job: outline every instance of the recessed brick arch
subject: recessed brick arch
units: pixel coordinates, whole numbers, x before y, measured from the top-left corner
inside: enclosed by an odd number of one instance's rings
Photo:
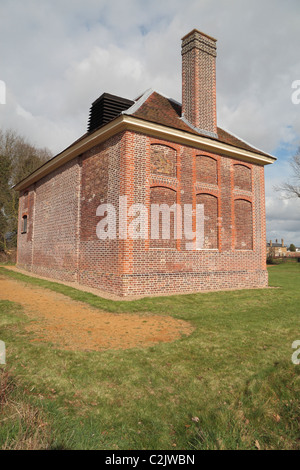
[[[196,155],[196,181],[204,183],[218,185],[218,169],[217,160],[211,156],[203,155]]]
[[[175,149],[169,146],[161,144],[151,144],[150,149],[150,159],[151,173],[157,175],[161,175],[173,177],[175,178],[177,174],[177,153]]]
[[[252,205],[251,201],[244,199],[235,199],[234,204],[234,212],[235,234],[235,250],[253,250],[253,222]]]
[[[200,193],[196,195],[196,204],[204,204],[204,249],[218,249],[219,245],[218,240],[218,198],[212,194],[204,193]]]
[[[238,189],[246,191],[252,191],[252,173],[251,168],[245,165],[241,164],[235,164],[234,167],[234,185],[235,189]]]
[[[150,212],[149,216],[150,226],[150,242],[149,244],[150,248],[176,248],[176,239],[177,237],[175,233],[175,215],[172,211],[170,214],[170,239],[163,239],[163,217],[160,212],[158,221],[156,218],[154,222],[158,224],[159,230],[159,239],[151,239],[152,227],[153,220],[151,216],[152,205],[165,205],[170,208],[177,203],[177,192],[169,187],[163,186],[154,186],[150,188]]]

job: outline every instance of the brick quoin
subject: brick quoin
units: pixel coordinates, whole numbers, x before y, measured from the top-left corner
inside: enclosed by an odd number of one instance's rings
[[[193,291],[267,287],[264,173],[264,165],[275,162],[275,158],[252,147],[243,141],[217,127],[215,95],[215,40],[196,30],[183,37],[183,105],[153,91],[147,92],[109,122],[102,123],[15,187],[20,192],[17,266],[45,277],[74,282],[121,296],[183,293]],[[149,222],[151,222],[150,204],[189,205],[193,208],[192,229],[196,228],[195,210],[197,204],[204,204],[204,246],[200,249],[187,249],[189,241],[182,228],[182,237],[178,239],[175,229],[175,217],[179,224],[178,214],[171,214],[170,239],[124,239],[122,215],[118,210],[121,196],[127,196],[127,205],[142,204],[147,207]],[[116,238],[103,240],[97,237],[96,226],[104,218],[96,214],[99,204],[110,204],[116,208]],[[24,216],[27,216],[27,231],[22,233]],[[159,225],[161,235],[162,222],[160,218]],[[135,218],[129,217],[128,224]]]

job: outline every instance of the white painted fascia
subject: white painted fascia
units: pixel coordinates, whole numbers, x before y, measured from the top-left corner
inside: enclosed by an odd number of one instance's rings
[[[140,132],[144,132],[151,135],[156,135],[186,145],[192,146],[201,149],[206,149],[214,153],[220,153],[224,155],[243,160],[245,160],[262,165],[274,163],[277,159],[270,155],[262,155],[237,147],[203,136],[188,133],[188,132],[154,123],[130,116],[126,116],[126,122],[129,127]]]

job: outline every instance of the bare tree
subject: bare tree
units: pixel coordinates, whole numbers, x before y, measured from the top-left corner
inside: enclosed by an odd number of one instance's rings
[[[0,251],[6,251],[8,243],[13,247],[16,243],[16,238],[18,219],[18,195],[13,187],[17,182],[23,179],[53,156],[48,149],[44,149],[37,148],[26,141],[26,139],[12,130],[2,131],[0,128]]]
[[[300,198],[300,146],[297,152],[292,158],[289,163],[293,173],[291,179],[283,183],[279,186],[275,186],[275,190],[283,192],[285,198],[292,198],[296,197]]]

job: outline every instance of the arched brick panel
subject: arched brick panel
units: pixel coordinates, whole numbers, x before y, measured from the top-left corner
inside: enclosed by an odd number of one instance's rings
[[[251,202],[243,199],[237,199],[234,201],[235,227],[235,250],[253,250],[253,225],[252,204]]]
[[[151,147],[150,157],[151,165],[151,172],[152,174],[169,176],[176,177],[176,150],[170,147],[164,145],[158,144],[152,144]]]
[[[177,196],[176,191],[166,187],[150,187],[150,212],[149,216],[150,228],[150,232],[149,236],[150,240],[150,248],[176,248],[176,234],[174,233],[175,221],[175,216],[172,211],[169,218],[170,222],[170,239],[163,239],[162,228],[163,230],[163,220],[162,213],[158,213],[158,218],[156,217],[154,221],[159,229],[159,239],[152,239],[151,235],[153,227],[152,226],[153,220],[151,216],[152,204],[166,205],[170,208],[174,204],[176,204]]]
[[[196,155],[196,181],[199,182],[217,185],[218,184],[217,165],[217,161],[213,158],[208,156],[202,155]]]
[[[235,164],[234,167],[234,185],[235,189],[238,189],[247,191],[251,191],[252,189],[252,180],[251,169],[244,165],[239,164]]]
[[[202,194],[196,194],[196,204],[204,204],[204,249],[218,249],[218,198],[210,194]]]

